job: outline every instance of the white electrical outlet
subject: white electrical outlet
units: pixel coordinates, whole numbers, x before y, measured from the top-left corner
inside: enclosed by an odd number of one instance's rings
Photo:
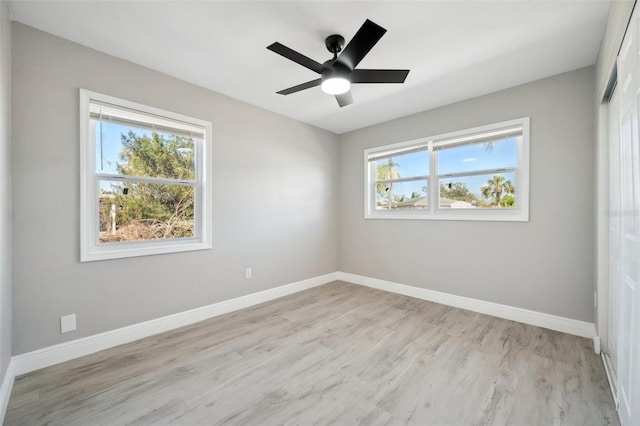
[[[252,278],[252,270],[251,268],[247,268],[246,267],[245,272],[246,279],[248,279]]]
[[[61,333],[64,333],[76,330],[76,315],[74,314],[69,314],[71,315],[61,316],[60,319],[60,323]]]

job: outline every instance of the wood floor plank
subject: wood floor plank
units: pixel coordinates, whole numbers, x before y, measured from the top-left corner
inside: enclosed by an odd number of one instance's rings
[[[280,425],[315,424],[412,425],[618,425],[618,421],[602,363],[586,339],[355,285],[336,282],[24,375],[15,380],[4,425]]]

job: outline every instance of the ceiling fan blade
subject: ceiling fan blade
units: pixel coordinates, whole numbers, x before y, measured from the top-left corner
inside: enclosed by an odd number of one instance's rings
[[[343,63],[353,70],[387,31],[387,30],[367,19],[354,36],[339,56],[339,61]]]
[[[319,74],[322,72],[322,64],[319,63],[281,44],[282,43],[275,42],[266,48],[282,56],[307,68]]]
[[[338,103],[341,108],[348,105],[353,103],[353,97],[351,91],[349,91],[345,93],[340,95],[335,95],[335,97]]]
[[[351,78],[352,83],[404,83],[405,80],[410,70],[398,70],[376,69],[357,69],[352,71]]]
[[[310,88],[321,85],[321,79],[317,79],[311,81],[294,86],[277,92],[278,94],[287,95],[301,91]]]

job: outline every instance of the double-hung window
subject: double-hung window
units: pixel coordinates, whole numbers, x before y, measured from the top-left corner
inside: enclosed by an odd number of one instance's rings
[[[523,118],[461,131],[365,150],[365,218],[463,220],[485,220],[528,221],[529,202],[529,118]]]
[[[211,248],[210,226],[209,163],[211,124],[205,121],[81,89],[80,94],[81,206],[81,261],[88,261],[204,249]]]

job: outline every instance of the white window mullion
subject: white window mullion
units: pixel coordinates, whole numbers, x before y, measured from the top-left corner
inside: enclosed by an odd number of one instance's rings
[[[438,172],[437,157],[437,151],[435,151],[433,145],[433,141],[429,141],[428,145],[429,149],[429,157],[430,163],[429,167],[430,173],[429,185],[428,189],[429,203],[429,213],[434,214],[439,203],[439,189],[437,176]]]
[[[496,174],[516,172],[517,175],[518,168],[511,167],[507,168],[503,168],[487,169],[465,172],[453,173],[444,174],[436,176],[439,179],[443,179],[461,177],[473,176],[491,174]]]
[[[127,182],[146,183],[169,185],[196,186],[198,181],[179,180],[175,180],[163,178],[155,178],[138,176],[128,175],[114,175],[110,174],[96,173],[95,175],[97,179],[102,180]]]
[[[89,227],[87,235],[90,239],[89,243],[92,245],[99,245],[99,202],[98,200],[100,191],[99,188],[99,179],[93,178],[91,184],[91,199],[97,201],[91,203],[90,208],[90,219],[88,222]]]
[[[196,178],[194,193],[194,212],[201,212],[200,214],[196,214],[194,223],[195,235],[203,235],[204,229],[202,216],[206,216],[208,210],[206,206],[203,202],[203,197],[205,197],[204,191],[206,190],[206,184],[203,167],[200,166],[200,158],[202,158],[202,152],[204,149],[203,144],[197,144],[196,142],[194,154],[194,163]],[[209,137],[211,135],[205,135],[205,137]]]
[[[376,177],[375,162],[368,162],[368,171],[369,175],[374,182],[374,184],[369,186],[369,196],[368,209],[375,210],[377,203],[377,194],[376,190],[377,184],[375,183]]]
[[[425,175],[423,176],[418,176],[403,178],[391,179],[375,180],[376,184],[380,184],[389,183],[391,184],[396,183],[410,182],[419,181],[428,181],[430,177],[430,176]]]

